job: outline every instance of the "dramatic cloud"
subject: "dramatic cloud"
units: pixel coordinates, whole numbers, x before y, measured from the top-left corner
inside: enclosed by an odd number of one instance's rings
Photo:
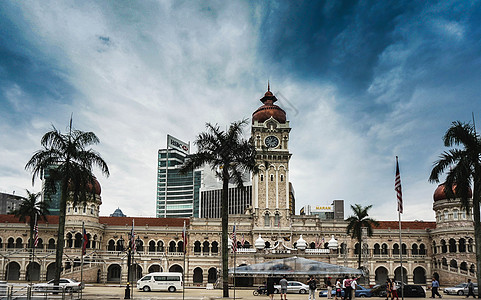
[[[40,148],[40,137],[53,126],[64,130],[72,113],[75,128],[96,132],[102,143],[96,147],[111,168],[111,178],[101,178],[103,204],[100,214],[107,215],[119,206],[127,215],[153,216],[155,212],[157,149],[165,147],[167,133],[190,142],[210,122],[226,126],[232,121],[248,118],[259,105],[269,79],[282,107],[286,109],[292,127],[290,147],[293,154],[290,170],[297,198],[297,212],[301,206],[330,203],[333,199],[345,199],[346,214],[350,214],[349,203],[374,204],[373,215],[379,219],[396,219],[394,184],[394,156],[400,156],[406,219],[433,219],[431,196],[436,186],[426,182],[432,163],[443,150],[440,138],[453,120],[467,121],[479,111],[481,17],[479,4],[460,1],[439,3],[409,2],[394,5],[382,2],[329,1],[323,2],[183,2],[179,1],[103,2],[10,1],[0,3],[0,150],[0,191],[21,193],[31,186],[31,175],[23,168],[33,152]]]

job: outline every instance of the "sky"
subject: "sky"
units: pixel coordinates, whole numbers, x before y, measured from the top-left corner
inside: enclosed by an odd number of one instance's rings
[[[432,197],[437,184],[428,182],[431,167],[445,149],[441,138],[453,121],[472,122],[474,114],[480,128],[481,56],[481,3],[476,1],[125,1],[0,1],[0,191],[25,196],[25,190],[40,191],[39,179],[32,187],[32,175],[24,166],[35,151],[41,149],[40,138],[53,127],[65,132],[71,115],[75,129],[94,132],[101,142],[92,147],[99,152],[110,168],[110,178],[103,177],[98,169],[94,171],[102,187],[101,215],[110,215],[118,206],[128,216],[155,216],[157,150],[165,147],[167,134],[192,143],[208,122],[227,127],[231,122],[247,118],[262,104],[259,100],[267,90],[267,80],[279,100],[277,104],[285,110],[292,129],[290,136],[290,181],[294,184],[297,213],[302,206],[330,204],[334,199],[345,199],[345,215],[351,214],[350,204],[373,205],[369,215],[378,220],[398,220],[394,187],[395,157],[399,156],[404,205],[403,220],[434,220]],[[250,137],[250,128],[246,127],[245,138]]]

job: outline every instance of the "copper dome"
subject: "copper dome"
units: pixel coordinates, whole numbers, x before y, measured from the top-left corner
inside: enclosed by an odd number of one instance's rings
[[[441,200],[448,199],[445,192],[445,186],[444,184],[440,184],[436,189],[433,196],[434,201],[439,201]],[[468,198],[472,198],[472,193],[471,189],[469,189]],[[456,185],[453,185],[453,190],[455,194],[456,198],[458,195],[456,195]]]
[[[278,106],[272,103],[278,100],[268,88],[268,90],[263,97],[259,100],[264,104],[255,111],[252,116],[252,122],[257,121],[261,123],[272,117],[281,123],[286,123],[286,115],[285,111]]]
[[[97,195],[100,195],[101,193],[101,188],[100,184],[96,178],[97,177],[93,177],[94,181],[93,187],[91,183],[89,183],[87,184],[87,188],[88,192],[93,193]],[[70,183],[69,186],[69,190],[73,190],[73,188]]]

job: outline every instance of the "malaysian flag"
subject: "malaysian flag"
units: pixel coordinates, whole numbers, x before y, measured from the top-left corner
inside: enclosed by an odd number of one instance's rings
[[[395,186],[395,190],[397,193],[397,202],[398,212],[402,214],[403,213],[403,209],[402,192],[400,174],[398,161],[398,157],[396,155],[396,169]]]
[[[37,221],[34,226],[34,242],[33,246],[36,247],[37,247],[39,238],[38,235],[38,228]]]
[[[130,235],[130,246],[133,254],[134,253],[135,253],[136,248],[135,241],[134,223],[134,218],[132,221],[132,227]]]
[[[183,230],[182,232],[183,248],[183,252],[186,253],[187,243],[186,226],[185,220],[184,222]]]
[[[82,223],[82,242],[83,240],[82,245],[82,255],[85,255],[86,253],[86,249],[88,241],[88,237],[84,226],[84,223]]]
[[[237,250],[236,232],[236,229],[234,224],[233,228],[232,239],[233,243],[232,241],[232,248],[233,252],[236,252]]]

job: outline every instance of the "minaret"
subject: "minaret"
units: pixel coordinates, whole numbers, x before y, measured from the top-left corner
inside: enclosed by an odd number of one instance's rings
[[[260,170],[257,174],[253,175],[252,181],[253,189],[253,205],[257,226],[265,228],[273,228],[289,226],[290,213],[292,210],[289,199],[289,162],[291,155],[288,148],[289,134],[291,129],[287,120],[285,111],[274,103],[278,100],[270,90],[270,86],[268,84],[268,90],[260,100],[264,104],[252,114],[252,127],[251,134],[254,141],[257,152],[257,156],[256,160]]]

